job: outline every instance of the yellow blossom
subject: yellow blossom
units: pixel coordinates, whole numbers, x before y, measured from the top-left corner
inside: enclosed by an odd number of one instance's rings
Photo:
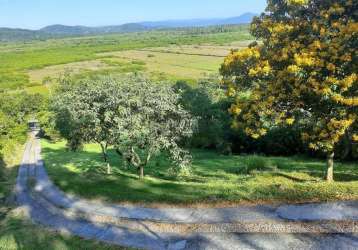
[[[287,69],[290,73],[294,73],[294,74],[300,71],[300,67],[299,67],[296,65],[290,65]]]
[[[288,125],[292,125],[295,121],[295,118],[288,118],[287,117],[286,122]]]
[[[336,67],[334,64],[330,63],[327,65],[327,69],[331,71],[335,71]]]
[[[303,54],[296,54],[294,55],[295,61],[298,66],[312,66],[316,63],[315,62],[314,58],[310,56],[310,55],[306,53],[301,53]]]
[[[308,0],[287,0],[287,3],[290,5],[306,5],[308,2]]]
[[[255,133],[250,136],[254,139],[256,139],[260,138],[260,135],[256,133]]]
[[[358,134],[353,134],[352,138],[354,142],[358,142]]]
[[[257,75],[258,71],[255,69],[251,68],[249,71],[249,76],[253,77],[253,76]]]
[[[231,113],[235,115],[239,115],[242,111],[239,107],[240,106],[234,105],[233,104],[230,110]]]

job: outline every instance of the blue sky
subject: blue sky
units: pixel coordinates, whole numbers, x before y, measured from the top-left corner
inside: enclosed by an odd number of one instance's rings
[[[153,21],[174,19],[204,18],[237,16],[245,12],[250,12],[259,13],[263,11],[266,4],[266,0],[0,0],[0,27],[14,27],[35,29],[52,24],[79,25],[97,26],[106,25],[115,25],[129,22],[146,21]]]

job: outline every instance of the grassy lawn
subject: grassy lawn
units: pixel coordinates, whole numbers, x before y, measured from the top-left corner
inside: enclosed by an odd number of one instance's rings
[[[14,250],[18,249],[35,250],[46,249],[61,250],[65,250],[69,249],[73,250],[77,249],[110,250],[121,250],[128,249],[119,247],[107,245],[90,240],[85,240],[78,237],[73,237],[68,235],[51,232],[39,226],[34,225],[20,215],[11,213],[4,217],[0,218],[0,250]]]
[[[191,176],[179,178],[171,176],[168,171],[169,163],[162,157],[155,158],[145,170],[146,176],[144,181],[138,180],[134,169],[124,169],[120,160],[113,151],[110,152],[111,164],[114,169],[113,174],[109,176],[105,174],[105,167],[102,161],[99,147],[95,145],[86,145],[83,151],[75,153],[66,151],[64,142],[54,143],[42,140],[43,155],[49,175],[62,190],[88,198],[99,199],[114,202],[129,202],[150,205],[157,203],[188,205],[193,205],[209,203],[218,205],[238,203],[270,203],[320,201],[354,199],[358,199],[358,163],[336,163],[335,172],[336,183],[328,184],[321,180],[324,171],[325,163],[318,160],[299,157],[222,156],[214,152],[195,150],[193,154],[194,159],[192,172]]]

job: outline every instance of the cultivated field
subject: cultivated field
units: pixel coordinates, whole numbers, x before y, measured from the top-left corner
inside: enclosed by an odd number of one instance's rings
[[[50,77],[59,77],[59,76],[67,71],[73,74],[77,74],[82,72],[84,70],[94,71],[103,69],[108,67],[109,66],[100,60],[88,60],[90,61],[86,61],[70,63],[66,64],[50,66],[39,69],[32,70],[28,71],[29,79],[30,77],[30,82],[35,83],[42,83],[45,78]]]
[[[173,79],[194,79],[205,74],[216,73],[225,54],[233,47],[245,46],[248,40],[252,39],[248,31],[248,25],[230,27],[225,32],[214,28],[157,31],[99,36],[57,39],[52,39],[44,41],[28,41],[24,43],[0,43],[0,91],[11,91],[25,89],[32,93],[47,93],[47,86],[43,86],[43,79],[49,77],[54,78],[68,70],[76,74],[117,73],[143,71],[151,73],[163,73]],[[165,52],[157,55],[156,59],[147,56],[152,49],[151,54]],[[124,55],[118,55],[121,51]],[[138,57],[141,60],[138,64]]]
[[[118,73],[123,72],[123,65],[135,64],[145,66],[138,71],[143,71],[151,75],[163,75],[168,78],[175,79],[195,80],[211,74],[217,74],[220,66],[225,56],[229,53],[231,49],[240,49],[245,47],[252,41],[242,41],[225,45],[173,45],[165,47],[157,47],[134,50],[129,50],[114,52],[98,53],[96,56],[102,59],[91,60],[50,66],[38,69],[29,70],[28,73],[31,83],[37,85],[43,83],[44,79],[51,78],[57,78],[66,72],[74,74],[90,73],[91,74],[100,73],[107,70],[113,73]]]

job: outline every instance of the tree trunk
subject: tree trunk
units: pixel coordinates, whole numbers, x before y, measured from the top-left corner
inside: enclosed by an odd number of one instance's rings
[[[107,162],[107,175],[111,175],[111,173],[112,173],[110,164]]]
[[[135,147],[131,147],[131,164],[135,167],[137,168],[139,177],[141,179],[145,178],[144,177],[144,165],[140,157],[136,152],[134,148]]]
[[[345,159],[349,158],[350,154],[352,151],[352,145],[350,137],[349,131],[347,130],[343,138],[343,143],[344,151],[342,152],[341,159],[343,160],[347,160]]]
[[[326,180],[329,182],[333,182],[334,180],[333,173],[334,175],[334,152],[330,152],[329,154],[328,152],[327,159],[327,165]]]
[[[139,177],[142,181],[144,178],[144,168],[145,167],[141,166],[139,168]]]
[[[105,163],[106,163],[107,169],[107,173],[109,176],[112,172],[111,166],[110,165],[108,161],[107,146],[107,144],[103,145],[104,144],[100,143],[102,151],[103,158]]]

